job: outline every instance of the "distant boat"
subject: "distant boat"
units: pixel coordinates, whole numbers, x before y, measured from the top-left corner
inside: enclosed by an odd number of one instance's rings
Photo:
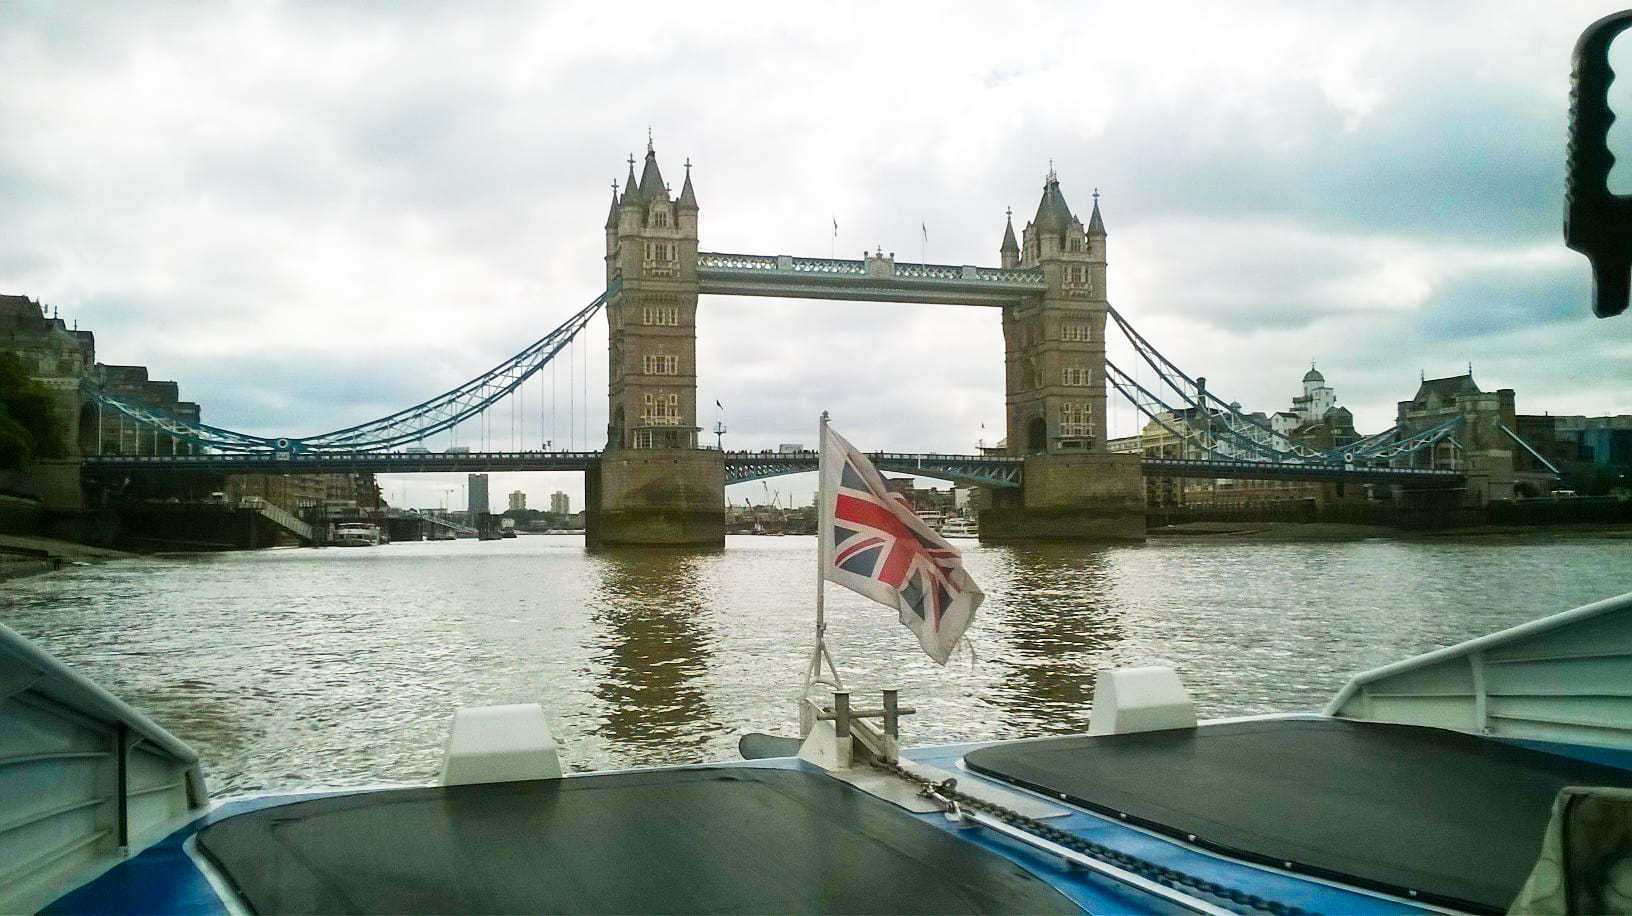
[[[381,535],[380,528],[372,523],[360,522],[349,522],[336,525],[334,546],[378,546],[381,542]]]
[[[965,518],[955,518],[947,521],[940,527],[939,531],[944,537],[973,538],[978,537],[978,526],[975,521]]]

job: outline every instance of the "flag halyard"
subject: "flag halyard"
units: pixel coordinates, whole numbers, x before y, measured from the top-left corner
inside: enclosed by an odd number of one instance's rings
[[[914,514],[903,496],[890,492],[872,463],[841,436],[824,425],[822,446],[822,498],[823,578],[897,610],[900,622],[914,632],[926,654],[944,666],[985,596],[963,568],[960,552]]]

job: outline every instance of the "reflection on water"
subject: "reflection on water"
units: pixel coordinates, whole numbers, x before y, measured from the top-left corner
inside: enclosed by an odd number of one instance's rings
[[[1014,723],[1031,724],[1030,733],[1081,731],[1086,728],[1093,694],[1093,680],[1089,673],[1100,668],[1122,635],[1107,548],[1048,544],[1003,548],[1002,578],[991,583],[1001,597],[987,608],[988,625],[999,628],[1003,651],[992,660],[1006,670],[991,700]]]
[[[598,587],[591,618],[597,630],[589,651],[596,684],[595,695],[603,704],[603,724],[595,734],[639,753],[666,752],[671,759],[703,759],[700,752],[710,737],[719,730],[700,680],[712,663],[711,613],[703,598],[699,555],[673,550],[621,549],[590,554]]]
[[[808,537],[731,537],[723,554],[641,551],[585,552],[580,538],[538,536],[505,541],[398,544],[364,550],[289,550],[121,561],[0,584],[0,619],[145,711],[201,750],[214,793],[435,779],[450,716],[460,705],[542,703],[567,767],[576,770],[733,757],[737,734],[750,730],[789,733],[811,636],[815,543]],[[1062,546],[968,547],[967,567],[989,596],[970,632],[975,659],[960,651],[944,669],[929,661],[891,611],[838,588],[827,589],[830,644],[859,704],[873,705],[879,688],[897,687],[918,713],[903,722],[904,739],[916,745],[1083,729],[1088,722],[1095,671],[1124,664],[1176,665],[1204,717],[1320,707],[1353,672],[1632,588],[1632,549],[1614,538],[1559,540],[1539,536],[1504,540],[1293,544],[1182,540],[1103,548]]]

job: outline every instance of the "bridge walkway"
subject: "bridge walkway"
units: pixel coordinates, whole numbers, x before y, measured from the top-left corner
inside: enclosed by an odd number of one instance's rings
[[[394,473],[540,471],[585,471],[599,466],[601,451],[535,451],[420,453],[380,451],[182,455],[172,456],[89,456],[84,459],[86,471],[93,474],[150,470],[186,470],[234,473],[317,474],[359,472]],[[1213,460],[1145,457],[1140,464],[1146,478],[1241,479],[1397,484],[1449,489],[1466,484],[1465,472],[1445,469],[1377,467],[1354,464]],[[935,453],[869,452],[869,456],[879,469],[998,489],[1023,486],[1024,457]],[[723,456],[727,485],[816,470],[818,455],[810,452],[726,451]]]

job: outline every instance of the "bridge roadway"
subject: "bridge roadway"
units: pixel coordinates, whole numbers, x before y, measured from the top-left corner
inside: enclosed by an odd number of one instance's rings
[[[406,453],[380,451],[181,455],[177,456],[86,456],[85,472],[97,475],[150,471],[180,471],[226,473],[317,474],[357,472],[394,473],[541,471],[584,471],[599,463],[600,451],[543,451]],[[1407,484],[1420,487],[1456,488],[1466,482],[1461,471],[1423,469],[1143,457],[1141,465],[1145,477],[1165,477]],[[867,454],[880,469],[999,489],[1021,486],[1024,458],[1008,456],[875,452]],[[817,470],[817,456],[814,450],[790,453],[731,451],[724,452],[727,484]]]

